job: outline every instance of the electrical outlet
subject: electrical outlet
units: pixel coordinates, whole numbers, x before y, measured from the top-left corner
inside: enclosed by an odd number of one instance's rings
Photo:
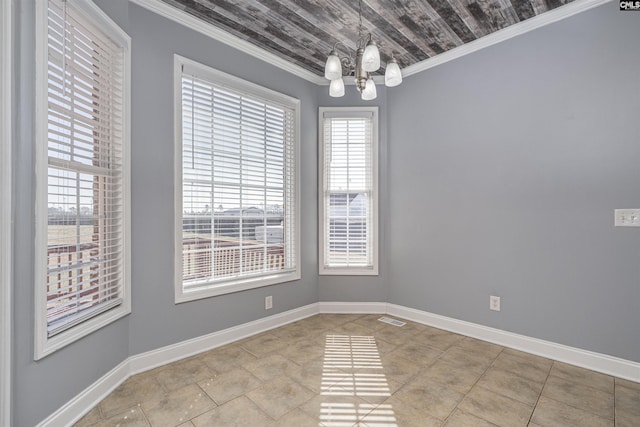
[[[640,209],[614,209],[615,219],[615,223],[614,223],[616,227],[640,227]]]
[[[272,296],[269,296],[265,297],[265,310],[267,310],[272,309],[273,305],[273,301]]]
[[[500,297],[496,296],[490,296],[490,310],[495,311],[500,311]]]

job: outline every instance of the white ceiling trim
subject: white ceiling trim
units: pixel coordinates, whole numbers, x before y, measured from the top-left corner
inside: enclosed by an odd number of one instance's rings
[[[565,19],[579,13],[609,2],[614,0],[576,0],[570,3],[508,27],[425,60],[406,67],[402,70],[404,78],[410,76],[469,54],[552,23]],[[131,0],[129,1],[155,13],[239,50],[256,58],[260,59],[294,75],[318,85],[327,85],[330,83],[323,76],[319,76],[272,53],[267,51],[181,10],[159,0]],[[376,82],[382,82],[382,76],[376,76]],[[351,84],[350,79],[345,79],[345,84]]]
[[[276,55],[252,44],[196,17],[184,11],[169,5],[159,0],[130,0],[130,2],[136,4],[153,12],[159,15],[225,44],[266,62],[308,81],[319,85],[324,83],[324,77],[318,75]]]
[[[553,23],[567,18],[579,13],[609,2],[613,0],[575,0],[575,1],[516,24],[510,26],[473,41],[447,51],[443,53],[415,64],[409,66],[402,69],[403,76],[407,77],[453,60],[501,42]]]

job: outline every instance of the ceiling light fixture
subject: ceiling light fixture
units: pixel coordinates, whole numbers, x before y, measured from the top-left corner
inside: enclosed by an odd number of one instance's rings
[[[377,91],[371,73],[377,71],[380,67],[380,55],[377,45],[373,40],[370,32],[363,36],[363,31],[361,7],[362,0],[359,0],[359,19],[358,38],[356,45],[355,59],[352,55],[352,50],[342,42],[337,42],[328,56],[325,66],[325,78],[331,81],[329,91],[330,97],[342,97],[345,93],[345,89],[343,77],[343,69],[347,70],[346,75],[355,77],[356,88],[361,94],[362,100],[374,100],[377,96]],[[399,85],[402,81],[402,72],[393,55],[386,66],[385,77],[385,86],[392,87]],[[349,51],[348,56],[340,57],[336,50],[339,43]]]

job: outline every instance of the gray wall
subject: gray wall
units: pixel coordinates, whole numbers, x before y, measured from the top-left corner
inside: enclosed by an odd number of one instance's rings
[[[212,40],[132,4],[129,9],[129,33],[133,40],[132,101],[132,186],[133,305],[130,333],[130,354],[136,354],[312,303],[317,302],[317,206],[315,186],[317,181],[316,148],[317,107],[316,86],[279,69]],[[301,99],[301,212],[302,280],[233,294],[175,305],[173,282],[173,235],[174,225],[173,170],[174,166],[173,101],[173,53],[181,55],[258,84]],[[273,295],[274,310],[264,311],[264,298]]]
[[[14,152],[14,197],[16,214],[14,253],[15,274],[14,329],[14,426],[31,426],[41,421],[131,355],[140,353],[309,304],[317,301],[317,167],[316,163],[317,89],[315,85],[155,15],[124,0],[96,0],[97,4],[132,37],[132,304],[132,314],[37,362],[33,361],[34,205],[34,54],[34,2],[19,2],[19,27],[16,71],[18,91],[15,103],[18,118]],[[173,135],[173,56],[174,52],[301,100],[301,212],[302,280],[178,305],[173,302]],[[264,298],[273,295],[273,310],[264,311]]]
[[[318,87],[155,15],[124,0],[96,0],[132,37],[132,219],[133,313],[38,362],[33,362],[34,112],[34,2],[19,2],[17,34],[14,165],[15,238],[14,247],[14,425],[31,426],[44,419],[127,357],[317,301],[387,301],[640,362],[640,346],[635,328],[640,322],[640,229],[612,228],[614,207],[640,207],[640,126],[636,117],[640,109],[639,52],[630,44],[640,36],[635,14],[619,12],[610,4],[538,30],[406,79],[402,86],[381,92],[374,104],[380,105],[380,277],[334,277],[317,275],[317,107],[361,105],[349,85],[346,99],[329,99],[326,87]],[[178,305],[173,304],[173,129],[172,70],[173,52],[301,99],[302,280]],[[502,296],[502,312],[488,312],[488,295]],[[265,295],[274,295],[274,310],[265,312],[263,305]]]
[[[640,78],[640,51],[631,41],[640,40],[638,15],[618,11],[617,4],[610,3],[407,78],[403,85],[388,91],[389,174],[388,193],[390,211],[388,259],[390,302],[580,348],[640,362],[640,228],[613,228],[614,208],[640,207]],[[488,310],[490,294],[502,297],[502,312]]]

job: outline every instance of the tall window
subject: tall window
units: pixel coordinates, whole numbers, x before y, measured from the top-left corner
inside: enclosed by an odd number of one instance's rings
[[[76,1],[44,0],[39,2],[38,53],[44,60],[38,75],[39,114],[38,118],[37,210],[38,222],[36,241],[39,259],[36,278],[36,359],[43,356],[130,312],[128,256],[129,252],[128,89],[129,37],[89,0]]]
[[[176,253],[181,254],[176,261],[176,302],[184,301],[248,289],[299,278],[298,210],[297,182],[298,110],[299,101],[196,63],[176,55],[177,132],[176,169]]]
[[[371,108],[320,108],[320,146],[319,165],[320,225],[319,229],[320,255],[319,274],[352,275],[378,275],[377,220],[377,107]]]

